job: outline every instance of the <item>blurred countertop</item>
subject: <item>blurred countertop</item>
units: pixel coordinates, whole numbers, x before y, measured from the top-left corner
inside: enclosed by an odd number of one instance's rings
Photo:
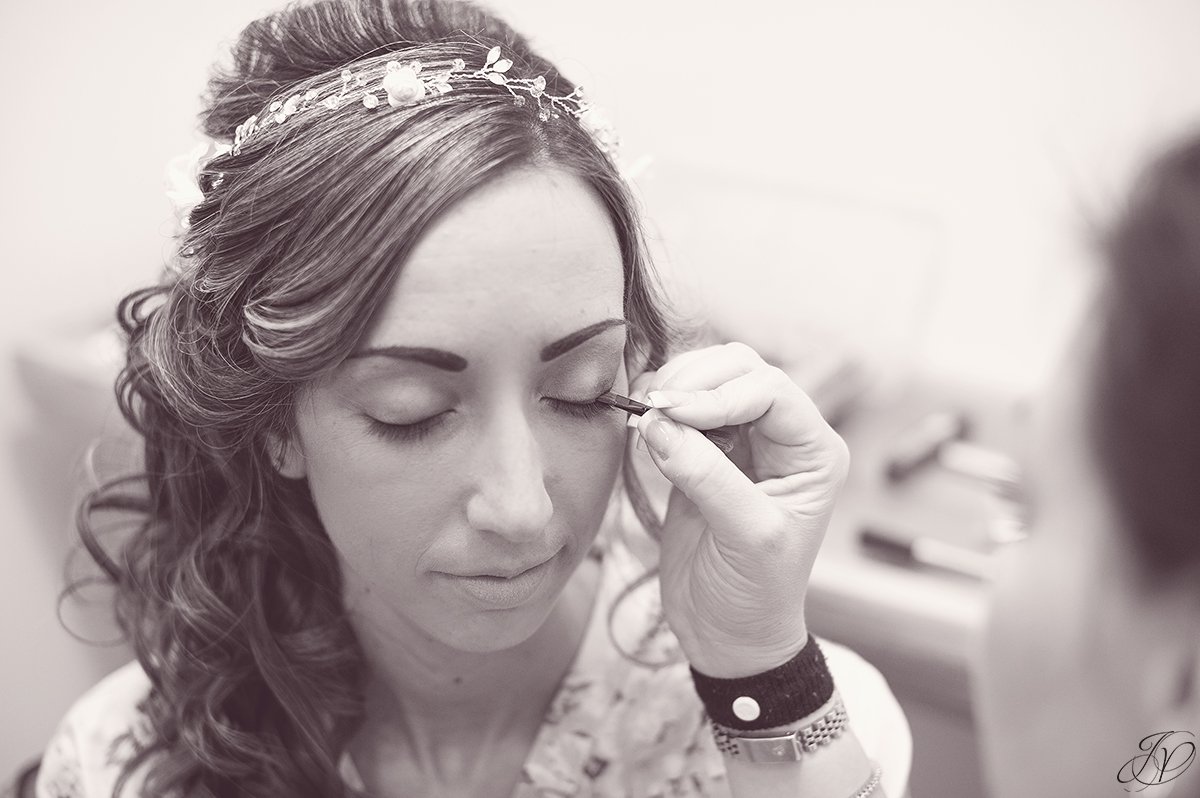
[[[970,716],[972,659],[975,640],[986,616],[988,554],[997,546],[992,537],[997,525],[1008,520],[1001,500],[990,486],[931,463],[896,485],[888,482],[884,466],[897,441],[932,412],[961,412],[968,421],[968,441],[1011,457],[1025,423],[1027,403],[1019,398],[918,376],[885,400],[854,410],[836,425],[852,453],[851,471],[812,575],[807,610],[813,631],[852,646],[884,671],[893,686],[934,706]],[[859,531],[865,526],[886,530],[901,538],[925,537],[953,546],[982,563],[984,579],[940,569],[900,564],[872,555],[859,543]]]

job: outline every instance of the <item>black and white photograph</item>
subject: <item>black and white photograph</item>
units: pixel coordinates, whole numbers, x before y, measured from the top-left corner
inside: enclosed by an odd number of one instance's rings
[[[0,448],[0,798],[1200,798],[1200,31],[1195,0],[878,0],[710,3],[669,0],[128,0],[6,3],[0,9],[0,71],[4,76]]]

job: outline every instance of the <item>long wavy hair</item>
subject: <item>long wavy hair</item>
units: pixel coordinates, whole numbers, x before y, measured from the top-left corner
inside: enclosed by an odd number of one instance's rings
[[[539,120],[534,103],[518,106],[502,87],[480,84],[409,106],[369,114],[356,102],[266,128],[239,150],[214,157],[200,171],[203,196],[159,282],[123,297],[116,314],[128,342],[127,361],[115,384],[120,410],[145,444],[142,472],[101,484],[83,500],[76,520],[83,544],[115,587],[115,616],[152,685],[141,709],[148,720],[113,794],[119,793],[134,771],[147,764],[145,793],[156,795],[335,796],[347,793],[336,766],[363,717],[364,658],[344,613],[338,562],[305,482],[280,476],[269,441],[293,435],[293,399],[304,384],[334,367],[353,351],[421,234],[468,193],[516,167],[556,166],[576,174],[594,190],[611,218],[622,254],[629,373],[657,367],[694,332],[671,313],[649,264],[634,198],[612,162],[574,118]],[[232,65],[213,68],[201,125],[211,138],[228,142],[238,124],[294,93],[338,83],[342,69],[377,67],[392,58],[481,62],[489,47],[499,44],[521,75],[546,75],[548,92],[567,95],[575,86],[506,24],[473,4],[431,0],[323,0],[288,6],[247,26],[234,45]],[[112,511],[131,518],[118,550],[103,544],[97,518]]]

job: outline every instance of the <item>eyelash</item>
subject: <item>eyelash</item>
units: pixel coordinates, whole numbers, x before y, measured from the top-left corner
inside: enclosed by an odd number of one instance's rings
[[[442,424],[450,411],[438,415],[417,423],[401,425],[387,423],[368,417],[372,432],[385,440],[392,441],[415,442],[426,437]],[[595,401],[585,402],[577,402],[548,398],[548,402],[559,411],[574,418],[588,419],[600,417],[610,412],[613,408]]]

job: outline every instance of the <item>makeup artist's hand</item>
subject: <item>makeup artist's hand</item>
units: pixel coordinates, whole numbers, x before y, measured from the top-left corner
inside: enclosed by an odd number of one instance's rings
[[[673,485],[664,522],[659,568],[664,613],[692,667],[706,675],[733,678],[768,670],[791,659],[806,643],[805,598],[811,570],[848,469],[849,455],[845,443],[823,418],[810,398],[780,369],[766,363],[752,348],[738,342],[686,352],[636,379],[630,387],[634,398],[662,408],[661,399],[672,400],[676,406],[647,411],[637,422],[654,462]],[[734,449],[725,455],[698,431],[740,424]]]

